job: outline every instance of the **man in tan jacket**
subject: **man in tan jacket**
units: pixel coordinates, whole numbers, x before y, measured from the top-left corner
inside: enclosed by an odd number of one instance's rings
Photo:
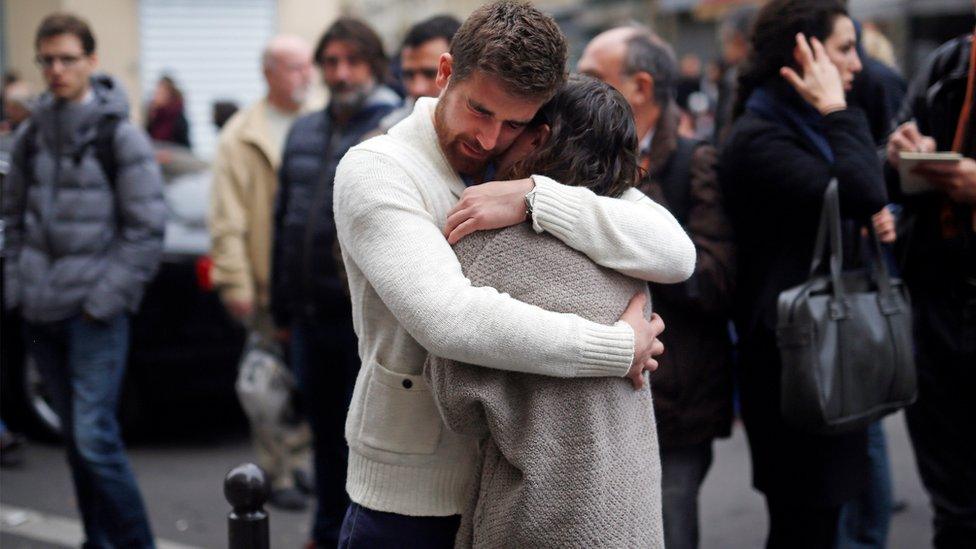
[[[277,172],[285,139],[291,124],[301,113],[312,79],[311,47],[301,39],[293,36],[278,36],[269,43],[262,56],[263,73],[269,90],[264,98],[233,116],[221,132],[215,160],[210,215],[210,229],[212,240],[213,280],[230,315],[249,328],[249,342],[267,348],[277,348],[270,312],[270,253],[272,240],[272,215],[277,187]],[[252,430],[259,463],[272,478],[271,504],[282,508],[300,510],[306,506],[304,497],[295,485],[295,472],[304,469],[309,449],[309,434],[305,424],[289,426],[277,421],[257,421],[252,416]]]

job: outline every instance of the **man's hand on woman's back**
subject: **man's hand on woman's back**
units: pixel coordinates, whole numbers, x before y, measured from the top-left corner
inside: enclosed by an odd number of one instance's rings
[[[635,389],[641,389],[644,384],[643,371],[655,371],[659,363],[653,358],[664,353],[664,344],[657,338],[664,330],[665,326],[663,321],[659,315],[653,314],[650,320],[646,320],[644,312],[647,301],[647,293],[642,291],[634,295],[620,319],[630,325],[634,332],[634,360],[626,377],[630,379]]]

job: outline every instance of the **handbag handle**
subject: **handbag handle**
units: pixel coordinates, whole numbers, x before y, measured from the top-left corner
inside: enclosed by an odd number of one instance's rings
[[[846,294],[841,277],[843,257],[841,222],[840,216],[838,183],[836,178],[832,178],[829,183],[824,193],[820,222],[810,271],[811,279],[819,273],[825,253],[826,242],[828,237],[830,242],[829,269],[832,285],[833,298],[830,308],[831,318],[841,318],[846,316]]]
[[[811,279],[819,273],[822,265],[828,235],[830,242],[829,269],[832,285],[833,300],[830,306],[831,318],[844,318],[847,314],[846,294],[841,275],[843,264],[843,251],[838,182],[833,177],[825,190],[818,232],[810,271]],[[875,254],[872,267],[878,287],[878,294],[882,309],[887,314],[897,313],[901,310],[898,300],[892,298],[893,290],[889,271],[885,262],[879,238],[871,226],[870,234],[874,244]]]

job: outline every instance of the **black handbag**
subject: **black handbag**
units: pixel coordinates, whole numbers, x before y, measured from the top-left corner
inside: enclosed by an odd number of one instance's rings
[[[913,402],[917,384],[912,343],[912,315],[908,293],[901,281],[890,277],[877,237],[873,237],[875,254],[866,270],[842,271],[843,256],[838,186],[834,178],[825,192],[818,234],[808,282],[779,293],[777,339],[782,362],[781,391],[781,411],[788,424],[805,431],[824,434],[842,433],[859,429]],[[824,274],[823,258],[829,237],[829,263]]]

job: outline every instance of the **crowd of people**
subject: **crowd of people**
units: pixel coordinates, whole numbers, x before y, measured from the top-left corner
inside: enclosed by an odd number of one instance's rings
[[[225,120],[214,159],[210,214],[214,284],[229,315],[248,329],[248,346],[285,358],[303,421],[251,417],[256,455],[272,483],[272,503],[287,510],[304,508],[302,467],[311,441],[314,516],[309,547],[698,547],[698,493],[712,463],[714,439],[730,435],[736,399],[751,449],[753,485],[767,500],[770,548],[885,547],[892,505],[890,476],[881,422],[837,434],[810,433],[784,417],[781,384],[786,364],[778,348],[779,294],[807,280],[828,184],[836,180],[845,246],[873,232],[912,293],[918,396],[906,415],[920,475],[934,508],[934,547],[970,547],[976,539],[976,440],[970,435],[976,358],[976,58],[972,33],[941,46],[908,85],[888,62],[866,53],[868,31],[849,16],[844,0],[774,0],[735,12],[720,26],[723,62],[704,72],[691,58],[679,63],[670,45],[651,29],[631,24],[606,30],[589,41],[575,67],[567,67],[567,40],[553,19],[530,5],[504,0],[478,7],[464,22],[438,15],[410,28],[391,66],[381,39],[365,20],[344,16],[331,23],[313,47],[296,36],[275,36],[260,58],[268,92]],[[62,12],[45,18],[35,36],[36,59],[49,90],[19,119],[3,189],[5,303],[26,319],[25,337],[59,413],[88,547],[154,547],[151,528],[114,419],[128,343],[128,323],[159,264],[165,219],[163,184],[149,137],[189,146],[181,93],[170,78],[159,81],[145,132],[128,121],[128,105],[117,79],[98,73],[95,39],[84,20]],[[902,153],[959,152],[954,162],[920,162],[909,175],[923,179],[926,192],[905,192]],[[308,112],[306,103],[316,67],[330,95],[326,107]],[[844,256],[855,264],[863,251],[853,244]]]

